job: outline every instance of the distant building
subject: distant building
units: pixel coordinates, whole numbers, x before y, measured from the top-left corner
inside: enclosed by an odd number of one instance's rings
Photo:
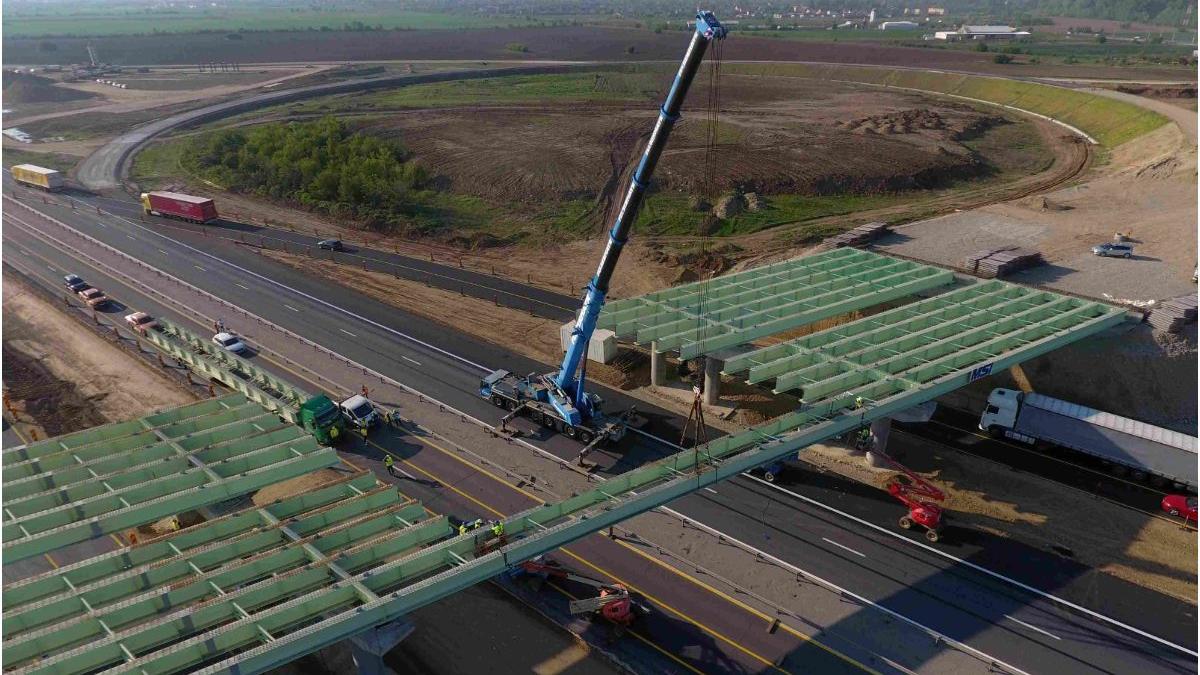
[[[919,24],[911,21],[886,21],[879,24],[879,30],[913,30],[919,28]]]
[[[926,14],[932,16],[944,16],[946,12],[945,8],[937,7],[928,7],[926,10]]]
[[[996,25],[973,26],[963,25],[956,31],[939,31],[934,34],[936,39],[948,41],[984,40],[1010,40],[1030,36],[1029,31],[1019,31],[1010,26]]]

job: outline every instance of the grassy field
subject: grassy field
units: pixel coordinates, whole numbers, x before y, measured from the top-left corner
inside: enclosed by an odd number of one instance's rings
[[[200,7],[193,9],[172,9],[117,5],[80,10],[70,5],[5,10],[3,17],[6,38],[62,36],[105,36],[170,33],[302,30],[406,29],[411,30],[485,28],[500,26],[539,25],[540,21],[532,17],[512,16],[495,17],[366,7],[360,11],[341,9],[324,10],[317,5],[282,8],[259,6]]]
[[[851,81],[924,90],[968,97],[1029,110],[1059,120],[1083,130],[1105,146],[1113,147],[1160,127],[1168,121],[1164,116],[1132,104],[1080,91],[1009,79],[938,72],[859,67],[815,66],[804,64],[729,64],[724,67],[731,72]]]
[[[6,168],[19,164],[32,164],[65,172],[73,168],[82,158],[77,156],[54,153],[28,151],[6,147],[3,151],[3,161]]]

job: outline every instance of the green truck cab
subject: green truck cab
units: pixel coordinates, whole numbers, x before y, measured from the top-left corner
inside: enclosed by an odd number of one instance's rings
[[[307,400],[300,406],[299,417],[301,426],[315,437],[317,441],[323,445],[329,446],[345,435],[346,427],[345,421],[337,407],[329,397],[322,393]]]

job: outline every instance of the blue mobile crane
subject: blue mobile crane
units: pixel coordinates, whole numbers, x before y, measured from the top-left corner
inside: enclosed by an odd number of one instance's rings
[[[633,175],[621,207],[610,230],[608,241],[596,273],[589,283],[560,369],[554,373],[521,377],[504,370],[496,370],[481,380],[480,395],[510,412],[504,422],[519,414],[525,414],[543,426],[560,432],[585,444],[584,453],[599,442],[620,440],[625,432],[625,416],[613,417],[603,413],[601,397],[585,390],[586,365],[584,359],[609,287],[609,283],[638,212],[650,179],[675,123],[679,119],[681,106],[710,44],[726,37],[726,30],[710,11],[697,13],[694,33],[682,62],[668,93],[639,164]]]

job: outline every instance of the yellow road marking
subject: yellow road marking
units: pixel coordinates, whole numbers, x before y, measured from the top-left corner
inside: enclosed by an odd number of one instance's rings
[[[558,675],[586,658],[590,652],[586,643],[575,641],[558,653],[533,666],[532,670],[535,675]]]
[[[644,636],[635,630],[627,629],[628,633],[657,651],[690,671],[699,675],[705,675],[698,669]],[[571,600],[577,600],[580,598],[567,591],[560,586],[550,581],[546,581],[548,585]]]
[[[730,638],[617,576],[593,564],[563,546],[564,553],[590,568],[634,590],[653,602],[722,641],[740,650],[771,668],[784,672],[768,659],[752,651]],[[651,556],[624,542],[616,542],[626,548],[738,607],[769,622],[775,619],[735,599],[721,591]],[[545,501],[535,495],[510,483],[491,472],[473,464],[426,438],[413,436],[421,441],[469,467],[486,475],[505,486],[526,496],[538,503]],[[817,645],[828,652],[867,672],[879,675],[878,672],[799,631],[781,622],[781,627],[794,636]],[[508,514],[502,513],[452,486],[448,486],[457,493],[464,496],[499,517],[504,517]],[[367,439],[369,444],[385,453],[395,455],[381,445]],[[445,484],[427,471],[416,469],[440,483]],[[411,466],[407,460],[396,458]],[[596,533],[602,537],[606,535]]]
[[[60,567],[58,563],[51,557],[49,553],[45,553],[44,556],[54,569],[58,569]]]

